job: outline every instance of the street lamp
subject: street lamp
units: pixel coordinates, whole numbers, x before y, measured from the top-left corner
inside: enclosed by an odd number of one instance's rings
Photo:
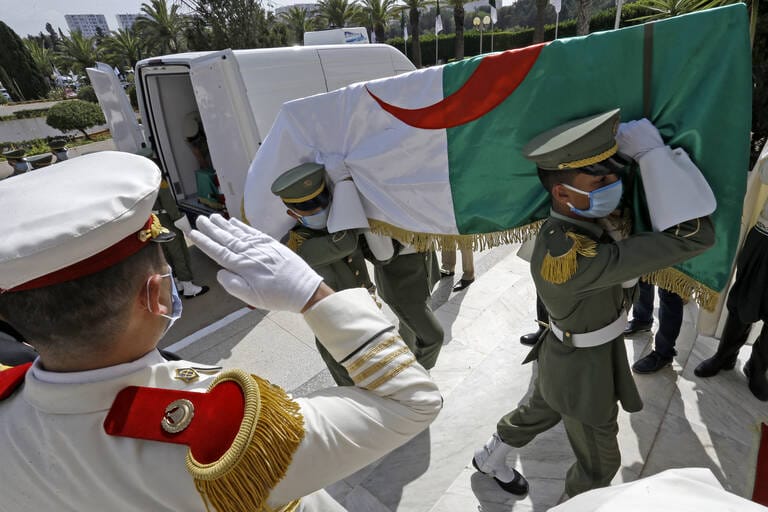
[[[486,15],[482,19],[476,15],[473,20],[473,24],[478,31],[479,29],[480,35],[480,54],[484,53],[482,50],[483,36],[483,31],[487,29],[491,22],[490,16]]]

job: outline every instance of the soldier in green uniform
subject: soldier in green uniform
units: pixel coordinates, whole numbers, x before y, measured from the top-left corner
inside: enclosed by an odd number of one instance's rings
[[[427,302],[431,295],[431,290],[440,278],[440,270],[434,251],[417,252],[411,247],[404,247],[396,243],[395,255],[386,261],[372,260],[374,267],[374,278],[380,298],[392,309],[399,321],[399,332],[406,344],[416,356],[418,362],[427,370],[434,367],[443,343],[444,331]]]
[[[714,228],[707,215],[714,210],[714,196],[700,172],[680,148],[673,150],[665,145],[655,127],[646,119],[623,124],[617,136],[619,109],[564,124],[535,137],[524,149],[524,156],[536,162],[540,179],[552,198],[551,214],[539,231],[532,254],[531,271],[539,295],[549,314],[549,327],[524,361],[538,360],[538,372],[530,401],[502,417],[487,444],[475,452],[473,463],[481,472],[491,475],[504,490],[522,495],[529,486],[524,477],[506,465],[505,458],[516,447],[521,447],[562,420],[577,462],[567,471],[565,490],[569,496],[609,484],[621,465],[617,436],[618,401],[627,412],[638,412],[643,406],[629,367],[623,336],[629,304],[626,288],[634,288],[638,276],[682,262],[710,248],[714,243]],[[614,211],[622,197],[622,180],[627,161],[617,156],[617,150],[638,163],[654,230],[614,241],[597,221]]]
[[[271,188],[272,192],[281,198],[288,208],[287,214],[298,222],[289,233],[286,244],[297,253],[322,277],[326,284],[335,290],[364,287],[373,293],[374,289],[363,256],[360,241],[360,233],[355,230],[346,230],[334,233],[328,233],[326,226],[331,197],[324,180],[324,166],[312,163],[305,163],[287,171],[277,178]],[[320,342],[316,338],[316,345],[334,380],[339,386],[350,386],[354,384],[347,371],[340,363],[336,361]]]

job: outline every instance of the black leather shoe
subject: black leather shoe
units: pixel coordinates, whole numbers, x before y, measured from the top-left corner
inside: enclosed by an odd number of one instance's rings
[[[765,368],[761,368],[750,358],[744,367],[743,370],[748,380],[748,386],[753,395],[761,401],[768,401],[768,380],[766,379]]]
[[[697,377],[704,378],[715,376],[722,370],[730,370],[734,369],[737,361],[737,353],[725,359],[721,358],[716,355],[703,361],[694,369],[694,373]]]
[[[647,374],[654,373],[671,364],[672,358],[664,357],[654,350],[633,364],[632,369],[635,373],[642,374]]]
[[[540,337],[543,333],[545,329],[541,325],[536,332],[525,334],[520,337],[520,343],[524,345],[531,346],[535,345]]]
[[[451,277],[455,275],[455,271],[451,271],[443,270],[441,268],[440,272],[441,278]]]
[[[526,478],[516,470],[512,469],[514,473],[514,478],[509,482],[504,482],[495,477],[493,477],[496,483],[505,491],[516,495],[524,495],[528,493],[529,488],[529,484]],[[472,463],[473,467],[479,472],[483,473],[478,467],[473,457]]]
[[[651,330],[653,322],[645,323],[647,322],[638,322],[632,319],[628,324],[624,331],[624,336],[630,336],[637,333],[647,332]]]
[[[461,291],[469,287],[474,281],[474,279],[464,280],[466,279],[462,279],[453,287],[452,291],[456,292]]]

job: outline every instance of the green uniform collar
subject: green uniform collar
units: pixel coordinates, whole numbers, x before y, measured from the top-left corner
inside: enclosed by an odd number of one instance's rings
[[[550,214],[551,217],[559,220],[573,224],[591,233],[596,237],[600,237],[604,232],[603,228],[596,223],[593,222],[583,221],[561,214],[551,209]]]

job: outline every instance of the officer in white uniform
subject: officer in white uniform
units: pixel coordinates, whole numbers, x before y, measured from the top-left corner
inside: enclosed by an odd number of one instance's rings
[[[306,398],[293,399],[277,386],[238,370],[225,371],[184,361],[165,361],[156,350],[157,340],[180,314],[180,301],[158,244],[172,236],[150,213],[162,176],[150,160],[125,153],[104,152],[84,156],[0,183],[0,193],[6,214],[0,217],[4,241],[0,248],[0,317],[9,318],[39,352],[36,362],[0,371],[0,511],[205,511],[334,511],[343,509],[321,489],[374,461],[428,427],[443,404],[438,389],[363,288],[334,293],[297,255],[271,238],[239,222],[217,216],[199,219],[193,242],[224,268],[218,277],[224,288],[254,307],[300,312],[329,352],[345,366],[356,386],[324,390]]]

